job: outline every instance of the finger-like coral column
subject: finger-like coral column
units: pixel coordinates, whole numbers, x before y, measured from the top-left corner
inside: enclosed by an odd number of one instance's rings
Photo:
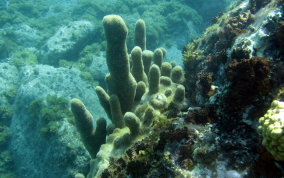
[[[146,50],[146,29],[145,22],[141,19],[140,19],[136,22],[135,31],[135,35],[134,42],[135,46],[139,46],[142,50],[142,51]]]
[[[109,102],[110,104],[111,111],[112,117],[111,119],[113,124],[114,124],[115,128],[123,128],[125,125],[123,119],[123,115],[121,111],[121,105],[117,96],[116,95],[112,95],[110,98]]]
[[[138,46],[135,46],[131,52],[132,65],[132,69],[131,72],[137,82],[143,81],[146,84],[148,84],[148,81],[147,76],[144,71],[144,68],[142,58],[142,51],[140,47]]]
[[[150,69],[149,74],[149,93],[150,95],[153,94],[157,93],[159,91],[160,75],[160,70],[158,66],[154,64],[153,64]]]
[[[134,101],[135,93],[137,84],[134,78],[130,72],[130,68],[126,44],[126,39],[128,31],[126,25],[121,17],[116,15],[108,15],[103,18],[103,22],[104,30],[107,41],[107,48],[106,55],[108,68],[110,72],[110,76],[108,78],[109,82],[108,83],[109,94],[112,95],[114,94],[118,96],[120,103],[124,103],[121,106],[122,113],[130,111]]]
[[[150,69],[151,63],[153,59],[154,53],[152,51],[148,50],[144,50],[142,53],[142,57],[144,68],[144,72],[148,75]]]
[[[171,74],[171,78],[174,83],[178,83],[179,84],[183,82],[183,71],[181,67],[179,66],[175,66],[172,70]]]
[[[85,107],[83,103],[78,99],[73,99],[71,102],[71,109],[75,117],[75,121],[77,129],[79,132],[82,140],[86,148],[90,154],[92,158],[94,158],[99,150],[101,145],[105,143],[106,133],[106,123],[105,119],[101,118],[99,118],[96,122],[96,129],[94,128],[93,123],[93,118],[91,114]]]
[[[137,136],[139,133],[140,121],[138,117],[133,113],[131,112],[127,112],[126,114],[125,112],[124,119],[125,123],[130,130],[131,137],[132,136]]]
[[[143,95],[146,91],[146,86],[144,82],[140,81],[139,83],[138,81],[136,92],[135,100],[136,102],[140,102],[141,99]]]
[[[162,62],[161,71],[161,75],[164,76],[170,77],[171,76],[172,66],[169,62],[164,62],[163,64]]]
[[[163,59],[163,50],[160,48],[159,48],[155,50],[154,53],[153,60],[154,64],[159,65],[157,66],[161,67]]]
[[[112,118],[111,113],[111,111],[109,101],[110,97],[105,91],[102,87],[98,86],[96,88],[96,93],[99,99],[99,101],[101,105],[102,106],[110,119]]]
[[[175,92],[173,100],[173,102],[176,106],[178,108],[183,106],[184,105],[185,95],[185,89],[183,85],[178,85]]]
[[[143,125],[147,127],[149,127],[152,123],[155,116],[154,112],[155,112],[153,108],[149,106],[146,110],[145,113],[143,121]]]

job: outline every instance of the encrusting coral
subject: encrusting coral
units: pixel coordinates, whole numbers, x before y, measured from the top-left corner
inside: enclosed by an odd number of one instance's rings
[[[156,118],[167,117],[167,113],[171,110],[179,110],[185,106],[185,88],[181,85],[184,78],[182,68],[178,66],[173,66],[169,63],[162,62],[166,54],[165,49],[158,48],[154,53],[146,49],[146,29],[144,20],[137,20],[135,31],[135,43],[137,46],[131,52],[130,56],[132,64],[130,68],[130,60],[127,52],[126,41],[128,30],[122,18],[116,15],[108,15],[103,18],[103,23],[107,44],[106,58],[108,67],[110,73],[106,75],[107,90],[106,91],[101,87],[96,87],[96,91],[100,102],[112,123],[106,128],[106,122],[102,117],[97,121],[96,130],[92,124],[92,117],[83,104],[79,99],[73,99],[71,107],[76,119],[76,126],[81,135],[84,145],[90,153],[93,159],[91,162],[91,170],[87,177],[100,177],[102,173],[109,165],[109,160],[112,156],[116,158],[123,155],[126,149],[130,146],[146,137],[151,131],[152,127]],[[161,69],[164,73],[161,77]]]

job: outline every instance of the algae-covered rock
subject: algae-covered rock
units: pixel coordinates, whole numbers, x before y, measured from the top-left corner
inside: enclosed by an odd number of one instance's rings
[[[11,59],[12,62],[15,66],[20,67],[26,65],[34,65],[38,63],[37,56],[33,53],[27,50],[23,50],[19,51],[16,51],[18,52],[14,53]]]
[[[15,66],[8,63],[0,63],[0,84],[1,82],[0,89],[0,99],[1,103],[0,105],[3,106],[7,105],[12,104],[16,93],[15,94],[19,75],[18,72],[17,68]]]
[[[19,44],[22,46],[29,47],[34,47],[39,44],[41,37],[40,39],[40,34],[38,30],[37,29],[30,26],[29,24],[25,23],[19,23],[21,24],[17,24],[9,26],[0,30],[3,33],[8,33],[10,37],[10,39]]]
[[[56,33],[51,37],[50,37],[46,43],[42,48],[42,62],[50,64],[57,64],[58,60],[63,58],[66,59],[71,60],[75,58],[79,53],[88,43],[92,39],[94,39],[93,35],[95,30],[95,27],[91,22],[84,20],[80,21],[78,21],[70,22],[68,25],[60,27]]]
[[[68,101],[74,97],[80,97],[90,109],[91,112],[96,112],[98,116],[103,116],[102,109],[99,104],[94,89],[80,78],[80,71],[73,69],[59,68],[43,65],[36,65],[34,66],[25,66],[20,69],[20,82],[14,104],[15,105],[14,112],[18,114],[13,115],[10,128],[11,132],[11,140],[10,149],[15,162],[16,173],[24,178],[33,175],[37,177],[72,177],[78,172],[86,173],[88,170],[86,163],[90,158],[82,143],[74,125],[74,121],[70,116],[70,106]],[[92,98],[91,102],[88,101]]]

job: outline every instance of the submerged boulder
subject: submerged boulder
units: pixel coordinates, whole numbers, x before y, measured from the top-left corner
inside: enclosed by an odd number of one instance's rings
[[[45,63],[52,64],[56,64],[60,59],[64,59],[69,60],[74,59],[85,46],[91,39],[95,39],[91,36],[93,36],[95,30],[95,26],[90,22],[85,20],[80,20],[82,21],[78,21],[70,22],[68,25],[60,27],[56,33],[51,37],[47,40],[46,44],[42,47],[42,62]]]
[[[0,30],[3,39],[7,38],[8,35],[8,39],[14,42],[18,45],[26,47],[33,47],[37,46],[40,42],[41,39],[40,32],[35,28],[26,23],[22,22],[24,23],[16,24],[12,24],[6,25],[1,29]]]
[[[0,63],[0,84],[1,82],[0,89],[0,100],[1,102],[0,106],[12,104],[14,97],[16,93],[16,87],[18,80],[18,71],[16,67],[8,63]]]
[[[34,66],[25,66],[20,69],[20,82],[14,104],[15,108],[10,128],[11,132],[11,142],[10,147],[15,163],[16,173],[24,178],[33,175],[36,177],[73,177],[78,170],[83,170],[87,171],[89,166],[84,163],[90,159],[90,157],[80,141],[79,136],[75,130],[74,119],[70,116],[69,103],[70,98],[77,97],[83,100],[88,107],[94,109],[90,112],[102,113],[102,109],[99,105],[98,100],[93,88],[80,78],[80,71],[73,69],[59,68],[43,65],[36,65]]]

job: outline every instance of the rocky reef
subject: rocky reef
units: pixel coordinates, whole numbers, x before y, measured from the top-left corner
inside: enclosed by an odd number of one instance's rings
[[[124,0],[94,1],[88,0],[56,1],[31,1],[5,0],[0,3],[0,102],[0,177],[8,178],[49,177],[57,178],[132,177],[217,177],[225,178],[256,177],[284,177],[283,109],[284,67],[284,25],[284,0],[222,0],[218,1],[198,0],[191,2],[184,0],[176,1]],[[200,37],[201,31],[209,25],[211,19],[211,24]],[[225,12],[219,12],[232,2]],[[115,13],[120,15],[107,15]]]
[[[233,5],[229,11],[216,19],[216,24],[208,28],[202,37],[185,46],[183,56],[184,61],[186,82],[185,83],[187,96],[190,101],[190,105],[196,107],[200,108],[200,113],[205,110],[210,122],[214,123],[213,130],[217,134],[217,138],[221,141],[215,149],[222,153],[219,157],[215,157],[215,159],[225,161],[229,168],[242,171],[246,168],[250,170],[243,175],[253,176],[276,177],[281,177],[281,172],[283,165],[281,161],[273,164],[273,160],[279,160],[279,151],[276,157],[268,156],[263,149],[261,142],[262,137],[267,138],[267,132],[259,134],[257,130],[258,123],[258,119],[262,117],[269,108],[272,101],[276,99],[278,91],[283,85],[283,79],[278,78],[283,74],[283,62],[282,45],[278,45],[282,38],[276,39],[282,27],[283,17],[283,1],[256,1],[251,0],[247,1],[240,1]],[[276,155],[275,151],[272,153],[269,148],[268,150],[272,155]],[[269,168],[260,168],[265,165],[269,165]],[[263,144],[267,149],[267,144],[264,140]],[[278,119],[283,120],[283,116],[279,116]],[[260,119],[261,125],[264,119]],[[267,114],[263,117],[268,118]],[[192,117],[191,113],[188,117]],[[262,155],[266,155],[265,159]]]
[[[72,108],[82,139],[89,138],[93,135],[94,139],[103,138],[92,143],[97,145],[88,150],[93,158],[90,165],[91,169],[86,177],[196,177],[200,176],[219,177],[271,177],[281,177],[283,168],[282,149],[282,102],[277,93],[283,85],[283,79],[278,78],[283,72],[283,62],[282,49],[278,42],[282,39],[275,39],[282,27],[283,15],[283,2],[275,0],[260,2],[251,0],[236,2],[227,13],[223,14],[216,18],[216,24],[208,28],[203,36],[184,47],[183,55],[184,63],[184,70],[175,64],[162,62],[165,52],[161,47],[152,52],[153,62],[148,62],[145,52],[150,53],[145,46],[145,30],[136,30],[143,27],[143,21],[137,21],[135,31],[135,42],[139,47],[134,47],[129,56],[126,52],[126,41],[127,29],[122,19],[118,16],[106,16],[103,21],[105,33],[107,40],[107,62],[110,73],[106,75],[107,90],[97,86],[97,94],[111,122],[107,127],[102,118],[97,120],[97,129],[93,128],[91,121],[92,117],[79,99],[72,100]],[[278,101],[273,102],[269,111],[270,104],[278,95]],[[85,147],[90,148],[89,142],[85,140]],[[88,124],[90,129],[81,129]],[[111,34],[119,34],[117,38]],[[269,169],[261,167],[269,165]]]

